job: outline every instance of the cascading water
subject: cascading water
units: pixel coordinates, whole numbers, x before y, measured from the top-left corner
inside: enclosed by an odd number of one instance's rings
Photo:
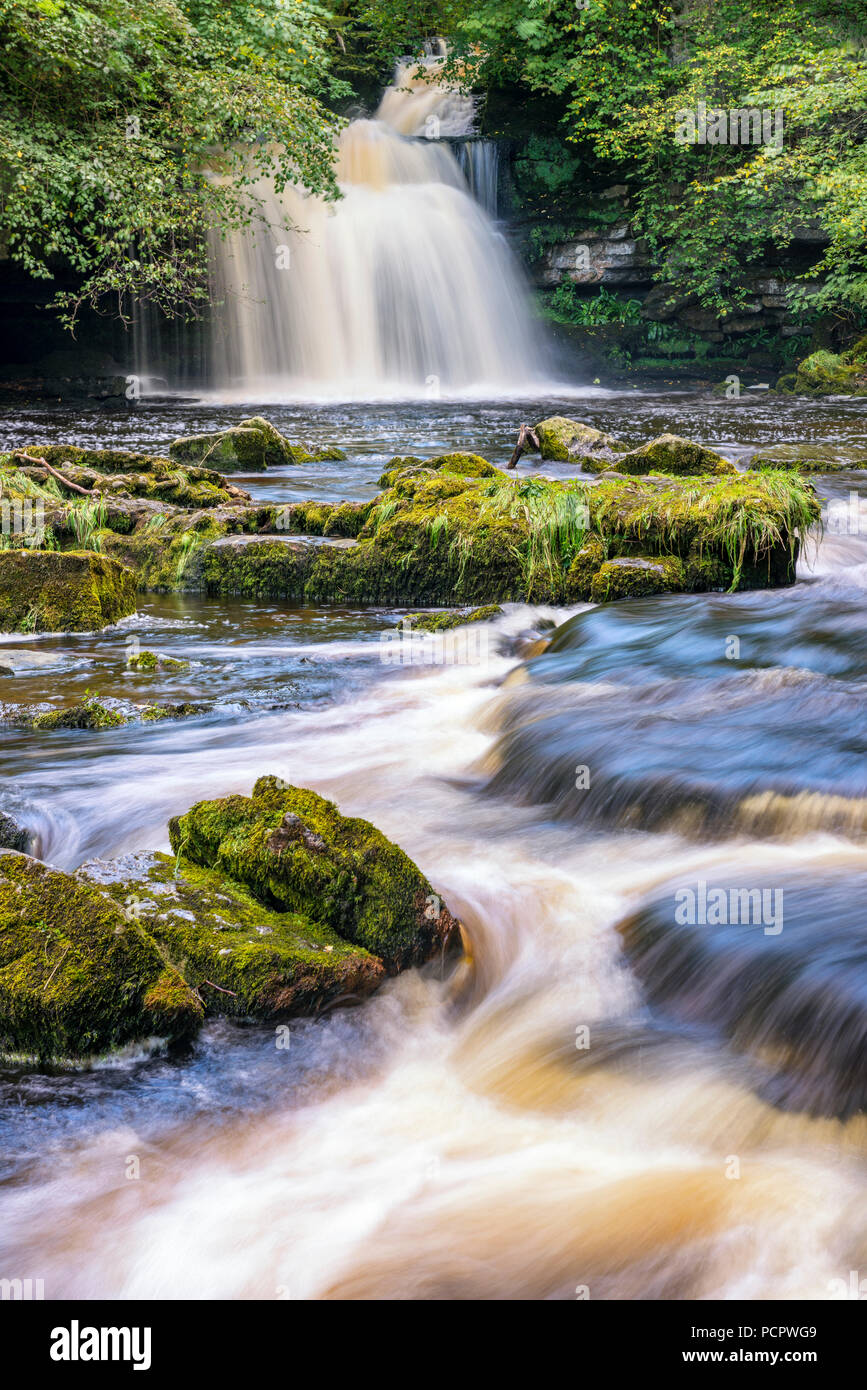
[[[461,156],[470,177],[466,179],[447,141],[471,134],[474,117],[473,99],[439,81],[440,57],[401,64],[373,119],[355,120],[340,134],[336,172],[343,196],[335,206],[290,187],[278,194],[270,180],[260,180],[251,191],[258,203],[257,228],[212,236],[214,318],[211,377],[216,387],[262,397],[434,397],[440,394],[525,394],[541,381],[542,346],[518,266],[504,238],[487,215],[495,204],[496,174],[488,142],[469,142]]]
[[[496,140],[467,140],[458,145],[456,153],[460,168],[466,179],[470,192],[492,218],[497,218],[498,212],[499,149]]]

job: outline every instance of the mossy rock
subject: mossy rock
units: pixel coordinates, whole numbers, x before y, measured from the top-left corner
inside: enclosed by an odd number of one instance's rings
[[[383,488],[390,488],[399,475],[407,471],[427,468],[428,462],[416,456],[397,456],[391,459],[386,469],[381,475],[378,481],[378,485]]]
[[[272,424],[262,417],[256,416],[240,422],[240,428],[256,429],[264,436],[266,466],[295,465],[324,461],[339,461],[346,458],[345,452],[336,446],[330,445],[311,450],[302,444],[292,443]]]
[[[715,452],[684,438],[668,433],[664,433],[646,444],[621,454],[616,459],[616,470],[623,475],[644,475],[654,472],[660,472],[678,476],[684,476],[736,474],[737,470],[734,464]]]
[[[190,671],[190,663],[184,660],[174,658],[147,650],[142,650],[127,657],[127,669],[138,672],[151,672]]]
[[[238,426],[217,432],[178,438],[172,442],[169,450],[171,458],[183,464],[206,464],[221,471],[242,471],[247,472],[264,471],[269,448],[273,448],[268,439],[259,427],[253,428]]]
[[[32,834],[23,827],[12,817],[4,812],[0,812],[0,849],[13,850],[25,853],[29,850],[32,838]]]
[[[37,714],[32,720],[30,727],[38,731],[46,731],[62,729],[93,730],[121,727],[128,722],[127,716],[115,709],[105,706],[93,697],[78,704],[61,709],[48,711]]]
[[[680,591],[684,588],[684,575],[682,562],[674,557],[654,557],[628,556],[605,561],[594,575],[590,587],[590,599],[598,604],[620,599],[641,597]]]
[[[607,558],[607,549],[601,537],[597,535],[590,535],[575,555],[567,572],[565,582],[567,600],[571,602],[589,601],[591,596],[591,586],[594,577]]]
[[[7,1053],[34,1054],[41,1058],[84,1058],[136,1040],[156,1036],[174,1040],[194,1034],[204,1016],[201,1002],[175,969],[169,965],[148,933],[97,889],[26,856],[3,850],[0,854],[0,1049]]]
[[[401,621],[402,625],[416,629],[434,632],[454,629],[475,623],[490,621],[504,613],[500,605],[485,605],[475,609],[456,612],[423,612],[407,614]]]
[[[86,449],[72,445],[28,445],[24,450],[27,454],[43,458],[56,469],[63,471],[70,465],[79,468],[90,469],[100,474],[149,473],[172,466],[169,459],[162,455],[154,455],[136,451],[112,449]]]
[[[780,377],[776,389],[781,392],[816,396],[837,395],[867,396],[867,363],[858,344],[849,352],[839,355],[823,349],[814,352],[798,365],[795,372]]]
[[[101,887],[151,935],[163,955],[201,996],[207,1014],[268,1020],[314,1013],[338,1000],[368,996],[387,976],[380,960],[359,946],[348,943],[328,926],[300,914],[266,907],[241,884],[189,860],[158,853],[136,853],[111,861],[94,860],[80,868],[77,875]]]
[[[806,475],[818,475],[836,472],[867,469],[867,449],[844,445],[822,443],[815,444],[791,444],[775,446],[758,451],[752,458],[749,465],[750,471],[787,470]]]
[[[554,416],[544,420],[534,426],[535,434],[539,440],[541,457],[545,460],[583,464],[585,459],[593,460],[598,456],[602,459],[608,459],[626,450],[626,446],[612,436],[582,422],[565,417]],[[531,452],[535,452],[531,443],[524,446]]]
[[[136,611],[136,575],[110,557],[90,551],[63,551],[14,550],[0,552],[0,631],[32,632],[95,631],[115,623]]]
[[[334,805],[310,791],[286,785],[273,776],[258,779],[251,797],[237,796],[197,803],[184,815],[170,821],[169,829],[172,849],[194,863],[209,868],[245,886],[262,905],[308,917],[378,957],[390,973],[421,963],[444,948],[457,932],[457,924],[410,859],[367,821],[343,817]]]

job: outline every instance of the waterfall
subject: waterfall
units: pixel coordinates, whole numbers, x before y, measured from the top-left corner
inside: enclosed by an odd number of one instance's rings
[[[257,211],[253,227],[211,236],[213,318],[210,374],[216,388],[262,399],[333,397],[414,397],[461,394],[481,396],[531,391],[540,385],[542,346],[519,265],[491,218],[496,198],[496,150],[492,143],[470,140],[476,114],[473,98],[440,81],[441,56],[401,63],[373,118],[355,120],[341,132],[337,152],[337,175],[343,198],[333,205],[291,186],[278,194],[269,178],[250,189]],[[465,139],[459,163],[450,146]]]
[[[496,141],[479,139],[462,141],[457,148],[457,156],[460,167],[472,195],[492,218],[497,218],[498,209],[499,148]]]

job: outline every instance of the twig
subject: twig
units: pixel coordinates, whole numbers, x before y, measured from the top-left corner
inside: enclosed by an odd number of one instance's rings
[[[22,451],[15,451],[13,456],[26,461],[29,465],[39,468],[43,468],[52,476],[70,490],[85,496],[95,496],[100,495],[96,489],[87,489],[71,481],[55,469],[43,458],[30,455]]]
[[[215,989],[221,992],[237,997],[237,992],[218,986],[213,982],[206,978],[199,982],[202,984],[206,984]]]

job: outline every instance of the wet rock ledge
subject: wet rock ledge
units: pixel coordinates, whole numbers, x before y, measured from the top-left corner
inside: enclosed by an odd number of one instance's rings
[[[333,1004],[366,997],[389,976],[440,955],[459,941],[459,924],[409,858],[367,821],[342,816],[333,803],[268,775],[258,780],[251,794],[198,803],[169,824],[173,855],[143,852],[112,861],[93,860],[71,876],[13,849],[0,850],[0,1052],[49,1059],[81,1059],[154,1036],[176,1042],[193,1036],[206,1018],[219,1014],[264,1022],[314,1014]]]

